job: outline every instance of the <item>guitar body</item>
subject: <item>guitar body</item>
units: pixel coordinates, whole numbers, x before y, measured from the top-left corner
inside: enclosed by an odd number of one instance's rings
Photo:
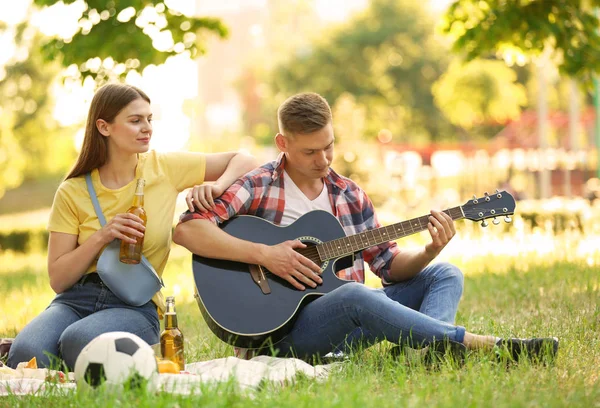
[[[314,288],[307,288],[303,291],[298,290],[286,281],[266,271],[265,276],[271,293],[266,294],[252,278],[249,265],[243,263],[205,258],[194,254],[193,259],[193,272],[197,293],[196,297],[202,314],[209,327],[217,337],[230,344],[245,348],[256,348],[266,345],[267,338],[272,345],[281,340],[291,329],[301,308],[309,302],[351,281],[339,279],[335,274],[336,266],[340,269],[351,266],[351,256],[321,263],[323,283]],[[318,210],[307,213],[287,227],[280,227],[255,216],[238,216],[223,224],[222,229],[230,235],[245,240],[268,245],[275,245],[288,240],[299,240],[308,245],[318,244],[346,236],[338,220],[330,213]]]

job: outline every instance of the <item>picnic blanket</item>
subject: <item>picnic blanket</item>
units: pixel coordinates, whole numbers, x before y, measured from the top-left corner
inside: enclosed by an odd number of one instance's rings
[[[197,390],[201,384],[234,381],[236,385],[245,390],[255,389],[264,380],[284,385],[293,380],[300,373],[306,376],[320,380],[325,379],[334,367],[342,363],[313,366],[299,359],[258,356],[248,360],[244,360],[234,357],[230,357],[186,364],[186,374],[157,374],[151,381],[149,387],[158,391],[179,394],[189,394]],[[64,378],[60,378],[60,373],[46,369],[32,369],[19,365],[16,370],[5,367],[0,367],[0,396],[33,394],[40,395],[50,389],[68,393],[76,389],[73,373],[68,373]]]

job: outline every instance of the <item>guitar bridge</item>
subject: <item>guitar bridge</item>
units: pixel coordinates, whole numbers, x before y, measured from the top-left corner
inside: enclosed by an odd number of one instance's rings
[[[269,284],[267,280],[262,266],[258,265],[249,265],[250,273],[254,282],[258,285],[261,290],[263,294],[270,294],[271,290]]]

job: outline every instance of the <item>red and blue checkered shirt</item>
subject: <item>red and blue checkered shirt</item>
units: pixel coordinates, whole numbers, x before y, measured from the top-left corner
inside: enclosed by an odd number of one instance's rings
[[[277,160],[268,163],[252,171],[239,179],[226,190],[222,196],[215,200],[215,209],[204,213],[187,211],[180,216],[180,223],[195,219],[206,219],[218,224],[238,215],[253,215],[269,221],[277,225],[281,223],[285,207],[284,181],[283,174],[285,156],[281,153]],[[381,227],[377,219],[372,203],[365,192],[354,182],[330,169],[328,174],[324,179],[334,216],[338,219],[347,236],[353,235],[368,230]],[[342,278],[364,283],[364,261],[368,263],[372,271],[386,284],[391,283],[389,272],[393,258],[399,251],[396,242],[388,242],[364,250],[356,254],[354,264],[342,272]]]

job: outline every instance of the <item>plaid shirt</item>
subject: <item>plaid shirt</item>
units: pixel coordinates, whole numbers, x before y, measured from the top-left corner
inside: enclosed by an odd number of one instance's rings
[[[206,219],[218,224],[238,215],[254,215],[279,225],[281,222],[285,207],[284,181],[283,174],[285,156],[281,153],[277,160],[266,164],[250,172],[230,186],[221,197],[215,200],[215,209],[204,213],[187,211],[180,216],[180,223],[195,219]],[[324,180],[327,187],[334,216],[338,219],[347,236],[380,227],[371,201],[363,190],[351,180],[339,175],[331,169]],[[368,263],[372,271],[386,284],[391,283],[389,272],[392,260],[399,251],[396,242],[389,242],[360,251],[356,256],[353,267],[345,269],[341,274],[343,278],[364,283],[364,260]]]

